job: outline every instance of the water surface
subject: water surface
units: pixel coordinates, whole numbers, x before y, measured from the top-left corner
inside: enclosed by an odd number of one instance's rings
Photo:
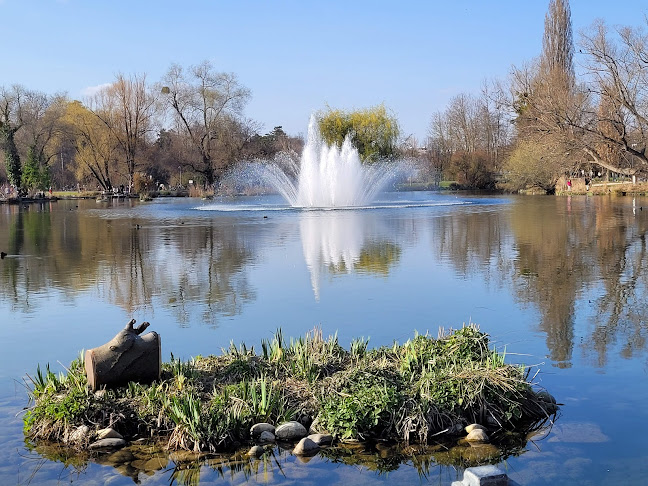
[[[401,342],[419,333],[476,322],[511,361],[541,365],[536,380],[564,404],[561,417],[546,437],[529,442],[524,452],[499,464],[520,484],[619,484],[637,482],[647,473],[648,453],[638,434],[648,418],[647,355],[648,321],[646,232],[648,228],[648,199],[573,197],[471,197],[405,192],[384,195],[368,206],[343,210],[295,210],[273,196],[213,200],[161,199],[148,203],[132,202],[63,201],[27,206],[0,206],[0,250],[9,253],[0,265],[0,484],[132,484],[134,480],[108,465],[92,462],[73,468],[29,450],[23,443],[20,412],[27,403],[22,378],[40,363],[62,370],[83,349],[104,344],[132,318],[149,321],[162,338],[163,359],[218,353],[232,341],[256,346],[280,327],[286,336],[299,336],[317,326],[326,334],[337,333],[345,348],[353,337],[370,337],[371,347]],[[415,461],[406,461],[390,473],[378,472],[366,465],[342,465],[321,455],[304,464],[284,451],[275,460],[257,465],[257,470],[203,466],[193,473],[204,484],[270,483],[275,484],[397,483],[448,484],[462,472],[433,462],[422,476]],[[182,484],[171,463],[150,476],[134,473],[145,484]]]

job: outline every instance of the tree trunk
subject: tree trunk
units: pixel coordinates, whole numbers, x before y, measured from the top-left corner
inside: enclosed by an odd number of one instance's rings
[[[161,368],[161,340],[158,334],[152,331],[143,336],[139,335],[150,325],[147,321],[137,327],[133,326],[136,321],[132,319],[111,341],[99,347],[87,350],[85,354],[85,366],[88,383],[92,390],[96,390],[103,386],[113,387],[125,384],[131,381],[142,383],[149,383],[160,378]]]

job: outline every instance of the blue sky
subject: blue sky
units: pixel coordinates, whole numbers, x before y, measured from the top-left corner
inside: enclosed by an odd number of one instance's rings
[[[421,140],[425,137],[432,114],[443,109],[452,97],[463,92],[478,93],[484,79],[506,78],[512,65],[520,65],[540,54],[545,15],[549,0],[360,1],[346,0],[308,1],[108,0],[0,0],[0,85],[19,84],[49,93],[65,90],[71,98],[82,99],[87,89],[113,81],[116,74],[145,74],[151,83],[160,79],[173,61],[186,66],[209,60],[219,70],[237,73],[240,82],[253,92],[244,114],[262,124],[264,133],[281,124],[289,134],[306,133],[309,114],[327,106],[351,110],[383,103],[398,117],[404,135],[412,134]],[[598,17],[612,25],[647,26],[644,17],[648,12],[646,0],[570,0],[575,38]]]

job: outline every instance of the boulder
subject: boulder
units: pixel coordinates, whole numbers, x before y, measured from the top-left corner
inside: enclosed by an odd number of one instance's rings
[[[298,456],[303,455],[312,455],[316,454],[319,450],[320,446],[312,440],[307,437],[303,437],[298,443],[293,450],[293,454]]]
[[[297,440],[303,438],[308,435],[306,428],[300,423],[295,421],[291,421],[280,425],[275,431],[275,435],[278,440],[284,440],[288,441]]]

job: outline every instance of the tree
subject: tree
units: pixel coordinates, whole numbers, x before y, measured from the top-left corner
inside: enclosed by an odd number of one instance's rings
[[[125,163],[129,190],[133,188],[134,175],[137,167],[139,151],[146,141],[146,137],[153,131],[155,117],[157,110],[157,96],[147,87],[145,75],[135,75],[128,78],[119,73],[115,82],[100,91],[89,100],[89,108],[95,115],[108,129],[120,148]]]
[[[370,108],[348,112],[329,108],[326,112],[318,114],[317,119],[319,131],[323,139],[327,144],[341,146],[347,136],[351,138],[352,143],[358,151],[362,160],[367,163],[374,162],[382,158],[392,157],[395,153],[397,140],[400,132],[396,118],[387,112],[384,104]]]
[[[23,126],[22,115],[23,117],[23,101],[26,91],[22,86],[15,85],[10,88],[0,87],[0,148],[4,149],[6,170],[9,181],[16,189],[20,195],[22,173],[20,157],[16,144],[15,137],[16,132]]]
[[[219,181],[228,166],[235,162],[230,157],[224,158],[218,157],[223,145],[232,142],[232,127],[240,122],[241,114],[250,96],[250,91],[238,82],[237,77],[232,73],[217,72],[209,62],[205,61],[198,65],[190,67],[187,71],[177,64],[172,65],[163,80],[161,91],[173,117],[176,131],[185,135],[191,148],[197,156],[186,163],[192,170],[202,175],[207,185],[212,186]]]
[[[433,168],[440,179],[440,171],[446,172],[448,176],[457,178],[461,185],[474,188],[493,188],[495,180],[495,176],[500,167],[504,149],[509,144],[510,133],[503,104],[494,100],[486,83],[479,97],[463,93],[453,97],[445,111],[435,113],[432,117],[428,133],[427,154]]]
[[[574,50],[570,8],[568,0],[551,0],[545,19],[545,26],[543,40],[543,48],[541,60],[542,64],[543,74],[552,74],[562,79],[566,86],[572,86],[575,78],[573,62]]]
[[[71,134],[75,150],[76,174],[77,181],[82,181],[90,177],[94,178],[103,190],[110,192],[113,188],[113,181],[118,172],[117,164],[118,160],[119,145],[113,131],[98,117],[77,100],[68,104],[64,118]]]
[[[553,180],[557,180],[560,173],[548,177],[547,168],[554,169],[558,167],[567,172],[582,162],[582,152],[574,145],[580,135],[564,120],[578,118],[582,112],[580,106],[583,101],[582,88],[576,85],[573,63],[574,51],[570,9],[568,0],[551,0],[545,19],[545,27],[542,53],[539,59],[529,66],[513,70],[511,81],[511,106],[516,114],[517,144],[506,164],[509,188],[523,188],[526,184],[551,190],[547,185]],[[542,146],[542,152],[533,148],[534,143]],[[541,155],[539,161],[530,159]]]
[[[28,149],[26,160],[22,170],[21,183],[21,187],[29,193],[33,193],[38,190],[45,191],[50,185],[50,177],[47,165],[43,164],[38,154],[38,152],[33,146]]]

